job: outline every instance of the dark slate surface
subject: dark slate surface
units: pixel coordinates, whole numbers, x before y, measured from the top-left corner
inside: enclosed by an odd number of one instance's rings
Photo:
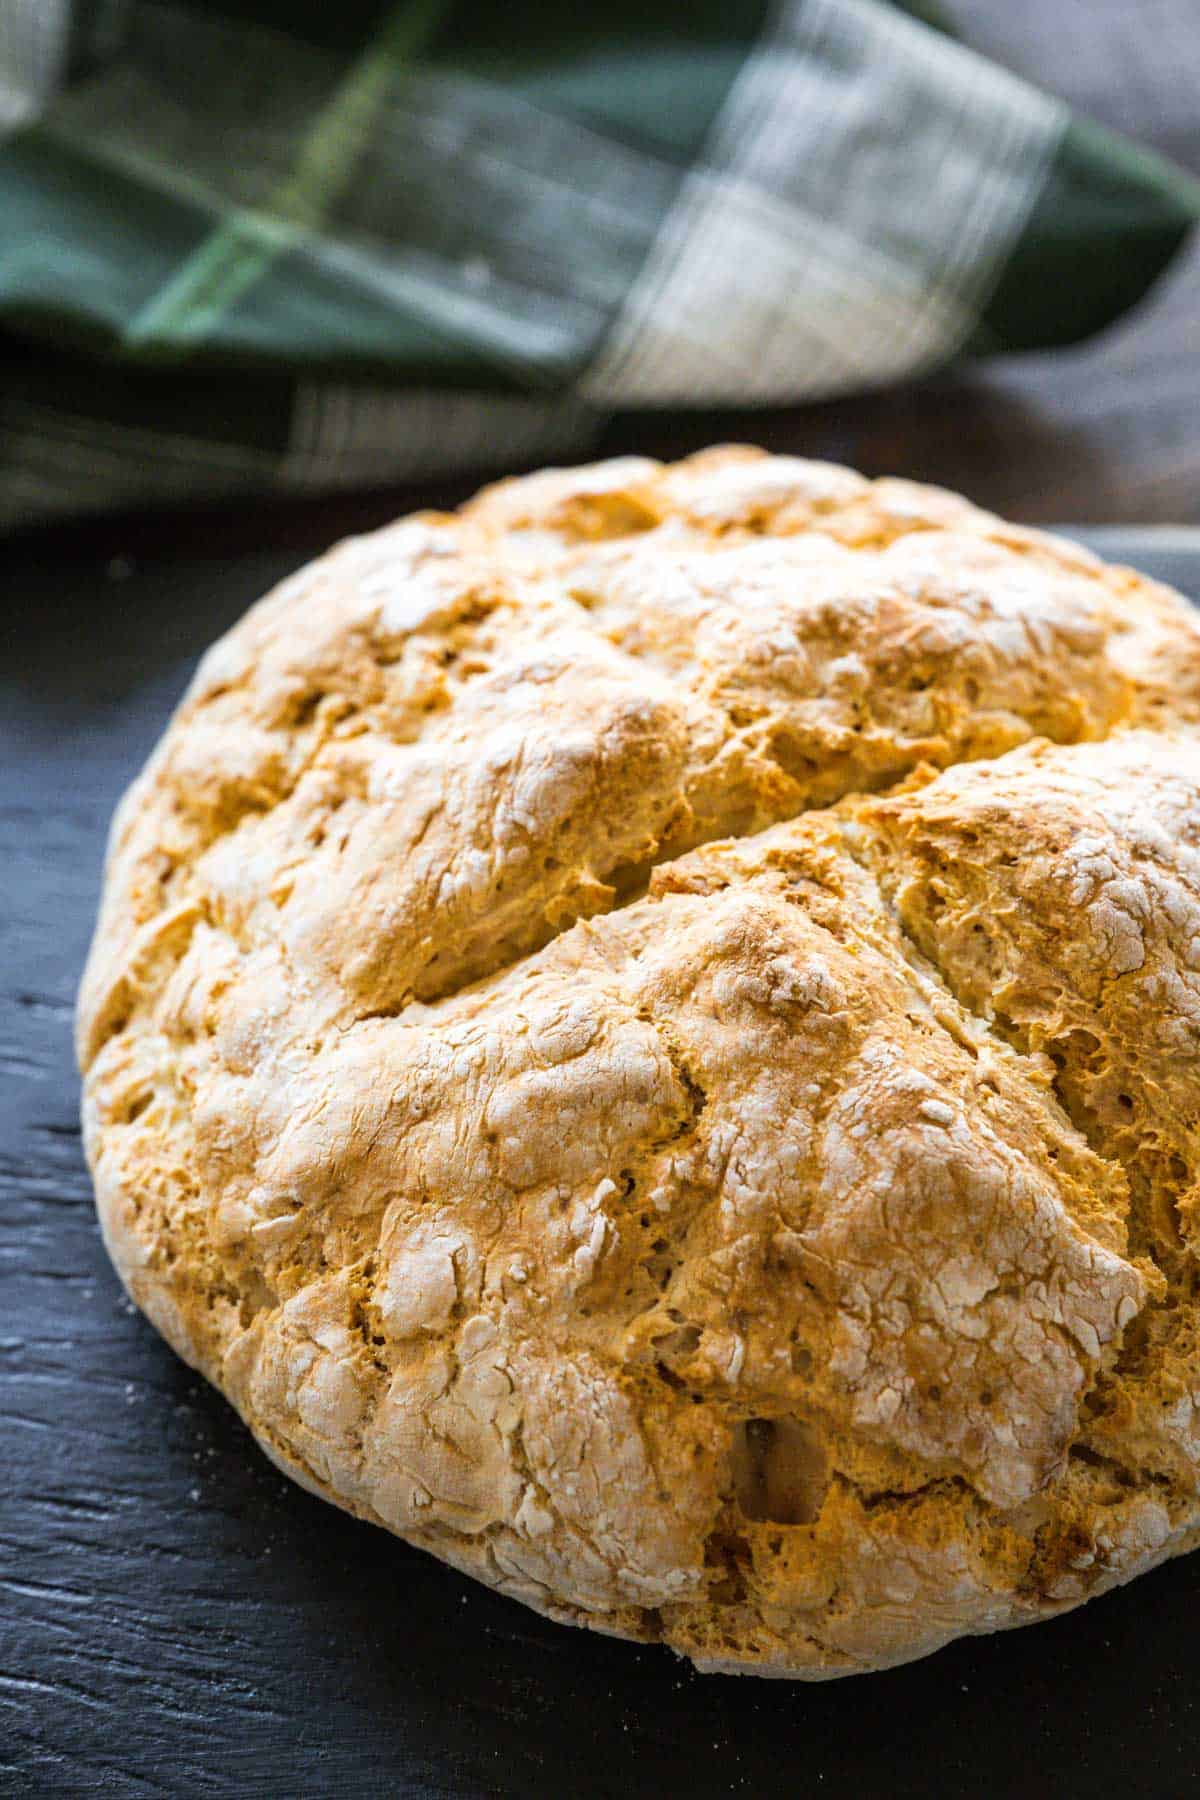
[[[265,1462],[234,1415],[132,1312],[103,1256],[80,1150],[69,1034],[73,995],[92,920],[106,822],[118,793],[154,742],[199,650],[298,555],[162,556],[136,568],[30,542],[0,551],[5,646],[0,651],[0,1790],[7,1794],[253,1795],[579,1795],[773,1793],[852,1795],[1185,1794],[1200,1785],[1199,1557],[1176,1564],[1052,1625],[965,1644],[893,1674],[816,1687],[697,1677],[662,1649],[639,1649],[555,1627],[292,1487]],[[1200,546],[1136,536],[1105,544],[1200,595]]]

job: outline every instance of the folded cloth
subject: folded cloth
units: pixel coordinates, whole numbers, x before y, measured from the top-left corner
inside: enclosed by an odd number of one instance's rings
[[[581,455],[613,408],[782,404],[889,383],[969,354],[1070,343],[1106,325],[1144,294],[1200,213],[1200,185],[1164,161],[1097,127],[954,41],[928,17],[878,0],[605,0],[604,6],[548,7],[543,0],[336,0],[0,0],[0,527],[121,506],[394,481]]]

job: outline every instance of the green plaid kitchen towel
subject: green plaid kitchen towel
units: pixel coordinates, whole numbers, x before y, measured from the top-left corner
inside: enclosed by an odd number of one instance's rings
[[[617,0],[551,5],[544,0],[172,0],[0,0],[0,526],[132,504],[365,484],[581,455],[613,408],[774,404],[835,395],[924,372],[963,354],[1068,343],[1101,327],[1141,297],[1200,212],[1198,185],[1156,157],[1069,115],[1062,105],[957,44],[920,9],[871,0]]]

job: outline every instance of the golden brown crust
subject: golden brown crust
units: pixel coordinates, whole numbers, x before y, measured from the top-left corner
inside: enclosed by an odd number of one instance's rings
[[[638,459],[500,484],[455,516],[426,514],[337,548],[264,601],[206,657],[169,731],[114,820],[105,898],[78,1008],[87,1143],[106,1242],[130,1292],[176,1348],[228,1394],[273,1459],[307,1485],[555,1617],[670,1644],[706,1667],[819,1678],[904,1661],[959,1635],[1045,1617],[1190,1546],[1200,1526],[1196,1377],[1196,1042],[1200,1019],[1200,634],[1177,597],[1060,541],[1013,527],[936,490],[734,448],[666,468]]]

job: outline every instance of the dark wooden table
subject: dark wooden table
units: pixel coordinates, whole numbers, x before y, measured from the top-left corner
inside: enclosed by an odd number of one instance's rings
[[[1077,1614],[1038,1629],[964,1644],[901,1672],[817,1688],[698,1677],[664,1650],[636,1648],[557,1628],[286,1483],[261,1456],[227,1405],[183,1366],[125,1301],[100,1245],[80,1145],[69,1025],[95,903],[104,833],[113,802],[153,743],[199,651],[269,584],[345,520],[309,513],[285,526],[271,551],[239,549],[236,520],[181,533],[32,540],[0,550],[7,637],[0,669],[0,1787],[10,1795],[576,1795],[782,1793],[883,1796],[1185,1794],[1200,1782],[1195,1623],[1200,1604],[1200,1558],[1174,1565]],[[1200,549],[1186,535],[1165,543],[1142,535],[1124,547],[1200,595]]]

